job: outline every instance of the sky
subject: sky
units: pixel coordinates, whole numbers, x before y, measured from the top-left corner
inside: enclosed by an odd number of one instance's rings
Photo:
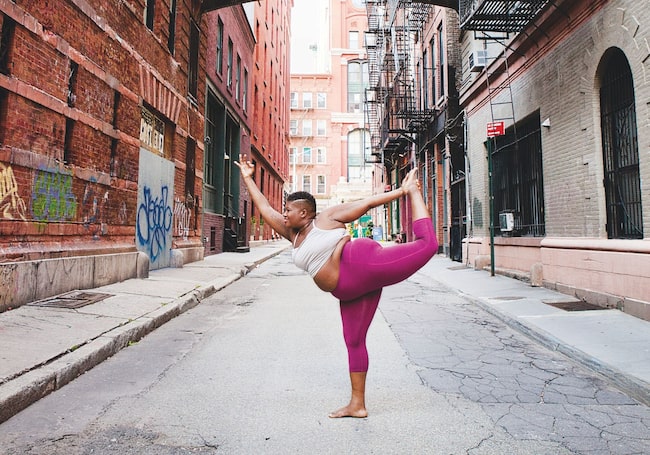
[[[329,63],[328,36],[329,27],[328,0],[294,0],[294,5],[292,9],[291,26],[291,56],[290,64],[291,73],[305,73],[326,72]],[[327,58],[323,58],[323,53],[317,53],[318,49],[323,51]]]

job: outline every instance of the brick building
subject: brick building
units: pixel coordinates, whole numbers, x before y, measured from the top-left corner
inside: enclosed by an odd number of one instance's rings
[[[451,10],[418,2],[378,0],[366,3],[369,31],[366,41],[369,59],[369,89],[366,95],[366,116],[369,127],[371,153],[385,168],[382,184],[385,189],[396,188],[410,169],[417,168],[427,204],[430,210],[441,248],[444,253],[450,254],[450,228],[453,222],[459,232],[458,220],[462,220],[463,205],[450,203],[461,198],[457,189],[462,185],[452,185],[450,176],[453,165],[463,161],[462,140],[462,122],[458,118],[459,111],[457,90],[459,59],[457,50],[458,32],[457,14]],[[393,238],[411,241],[412,231],[410,206],[404,197],[389,204],[386,220],[387,233]],[[458,234],[456,243],[460,246],[460,239]]]
[[[201,214],[202,174],[196,164],[203,162],[205,80],[203,76],[206,50],[200,2],[139,0],[108,1],[104,0],[14,1],[0,0],[0,253],[1,269],[0,310],[73,289],[89,288],[147,273],[148,268],[166,267],[202,257]]]
[[[650,59],[650,12],[643,2],[624,0],[536,2],[540,11],[532,10],[525,22],[503,21],[503,17],[481,15],[472,10],[461,11],[463,70],[461,101],[466,113],[467,192],[469,226],[463,254],[468,262],[514,271],[530,277],[534,284],[544,285],[606,307],[613,307],[650,320],[650,250],[648,240],[650,232],[650,132],[647,127]],[[489,142],[487,124],[503,121],[503,134]],[[490,240],[490,225],[494,225],[494,241]],[[490,192],[494,197],[494,208],[490,211]],[[492,165],[492,187],[488,166]]]
[[[252,27],[254,17],[252,5],[240,5],[216,10],[206,16],[207,49],[206,70],[207,75],[205,152],[203,200],[203,231],[206,255],[227,251],[245,250],[248,243],[247,218],[250,203],[247,198],[239,178],[239,170],[234,163],[239,157],[240,152],[249,153],[250,145],[252,114],[251,88],[253,84],[255,39]]]
[[[254,178],[258,186],[274,208],[282,213],[284,207],[285,183],[288,178],[288,155],[289,101],[289,41],[292,0],[254,1],[254,19],[253,30],[257,41],[255,45],[252,96],[252,128],[250,140],[250,153],[246,153],[256,167]],[[250,237],[257,240],[269,240],[277,236],[260,218],[256,207],[251,206],[247,215]]]

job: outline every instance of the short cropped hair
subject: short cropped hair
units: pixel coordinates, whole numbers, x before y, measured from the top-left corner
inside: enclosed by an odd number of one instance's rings
[[[310,210],[315,213],[316,211],[316,203],[315,199],[313,195],[307,192],[303,191],[299,191],[292,193],[287,196],[287,202],[297,201],[301,200],[305,202]]]

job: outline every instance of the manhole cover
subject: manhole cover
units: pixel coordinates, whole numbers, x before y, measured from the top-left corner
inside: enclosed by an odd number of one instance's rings
[[[74,309],[98,302],[112,296],[111,294],[92,292],[78,291],[78,290],[45,299],[29,303],[28,305],[55,308],[63,308]]]
[[[583,301],[577,300],[579,301],[542,301],[546,304],[566,311],[580,311],[601,310],[605,310],[610,308],[600,307],[602,306],[594,305]]]

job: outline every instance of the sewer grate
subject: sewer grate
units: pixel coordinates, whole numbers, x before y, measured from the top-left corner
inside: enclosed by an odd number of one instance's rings
[[[581,311],[602,310],[606,310],[610,308],[607,308],[592,304],[579,300],[575,301],[541,301],[545,304],[567,311]]]
[[[468,266],[464,265],[461,265],[457,266],[453,266],[447,267],[447,269],[452,271],[461,270],[465,270],[469,268]]]
[[[76,290],[45,299],[29,303],[28,305],[53,308],[60,308],[75,309],[98,302],[112,296],[112,294],[93,292],[88,292]]]

